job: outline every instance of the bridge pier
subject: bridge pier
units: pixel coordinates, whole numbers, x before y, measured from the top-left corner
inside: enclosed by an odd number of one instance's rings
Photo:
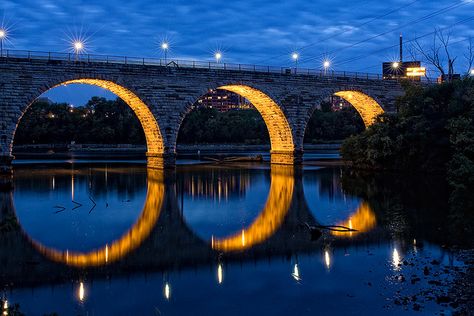
[[[297,165],[302,164],[303,155],[303,151],[301,150],[289,151],[275,151],[273,150],[270,152],[271,156],[271,162],[272,164],[293,165]]]
[[[12,162],[14,158],[13,156],[7,155],[9,156],[0,155],[0,178],[6,177],[10,177],[12,174]],[[1,182],[0,184],[1,186]]]
[[[153,169],[158,169],[173,168],[175,167],[176,159],[176,154],[174,153],[147,153],[147,167]]]
[[[8,192],[12,190],[13,188],[13,178],[12,163],[13,157],[9,156],[0,156],[0,192]]]

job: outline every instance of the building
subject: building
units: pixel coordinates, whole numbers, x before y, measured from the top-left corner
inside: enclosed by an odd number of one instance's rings
[[[343,98],[338,96],[332,95],[330,98],[331,110],[336,112],[339,111],[343,110],[343,109],[352,107],[352,105],[347,101]]]
[[[226,112],[230,110],[250,109],[254,107],[249,101],[242,97],[234,93],[224,90],[211,90],[205,95],[198,100],[194,105],[195,108],[200,107],[209,108],[213,108],[221,112]]]
[[[426,75],[426,69],[423,67],[421,67],[421,61],[409,61],[407,62],[384,62],[382,66],[383,70],[383,80],[394,80],[405,79],[415,81],[420,81],[422,77]]]

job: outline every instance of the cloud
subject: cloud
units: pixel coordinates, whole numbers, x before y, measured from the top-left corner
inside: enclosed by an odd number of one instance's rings
[[[1,0],[0,5],[0,16],[5,15],[17,24],[11,40],[14,45],[7,48],[50,51],[66,51],[68,44],[64,39],[65,33],[81,30],[91,36],[91,49],[93,53],[158,57],[161,53],[157,44],[163,37],[172,36],[171,58],[179,56],[200,59],[212,59],[212,51],[217,48],[225,48],[225,58],[232,62],[249,63],[260,63],[284,66],[290,64],[289,54],[294,50],[301,50],[301,65],[309,58],[308,65],[313,65],[318,56],[326,52],[334,51],[334,65],[339,60],[346,60],[366,54],[365,58],[353,64],[345,64],[343,70],[352,70],[380,63],[398,40],[398,33],[403,32],[406,38],[432,31],[436,25],[448,26],[468,17],[474,5],[472,0],[464,0],[464,6],[429,19],[397,29],[401,26],[452,4],[450,0],[431,1],[423,0],[413,3],[413,0],[364,0],[350,3],[342,0],[324,0],[312,1],[296,0],[283,2],[266,0],[227,1],[207,0],[196,1],[174,0],[155,1],[151,0],[128,1],[110,0],[95,1],[77,0],[62,1],[42,0]],[[470,25],[459,25],[451,30],[460,38],[473,33],[472,20]],[[348,48],[354,44],[392,29],[388,34]],[[462,45],[455,45],[456,54],[462,56]],[[374,55],[369,53],[385,47],[386,51]],[[386,14],[398,8],[401,10]]]

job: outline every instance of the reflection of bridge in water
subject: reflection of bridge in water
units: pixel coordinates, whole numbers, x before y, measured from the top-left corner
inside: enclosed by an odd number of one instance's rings
[[[15,284],[15,286],[24,286],[65,281],[86,274],[90,277],[99,277],[135,272],[179,270],[209,265],[214,267],[218,262],[251,261],[281,256],[290,257],[295,254],[317,252],[328,247],[344,247],[362,240],[367,243],[367,234],[346,234],[342,237],[325,233],[318,241],[312,241],[310,232],[302,223],[318,224],[308,208],[304,194],[301,170],[288,166],[272,166],[270,191],[264,208],[251,225],[231,236],[205,241],[196,235],[186,224],[178,205],[176,182],[172,173],[164,175],[164,171],[149,170],[148,179],[148,190],[145,204],[140,217],[131,229],[119,239],[88,253],[76,253],[48,248],[31,239],[18,227],[9,232],[0,232],[2,236],[0,240],[2,269],[0,276],[1,284]],[[358,210],[345,223],[362,232],[371,230],[375,225],[375,216],[366,203],[362,203]],[[13,199],[13,191],[2,192],[1,218],[2,222],[15,222]],[[379,241],[381,236],[373,230],[374,240]]]

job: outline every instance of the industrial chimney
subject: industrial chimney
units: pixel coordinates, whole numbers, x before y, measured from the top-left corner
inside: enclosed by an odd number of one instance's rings
[[[400,63],[404,62],[403,61],[403,37],[401,33],[400,35],[400,39],[399,44],[400,48],[399,46],[400,52]]]

